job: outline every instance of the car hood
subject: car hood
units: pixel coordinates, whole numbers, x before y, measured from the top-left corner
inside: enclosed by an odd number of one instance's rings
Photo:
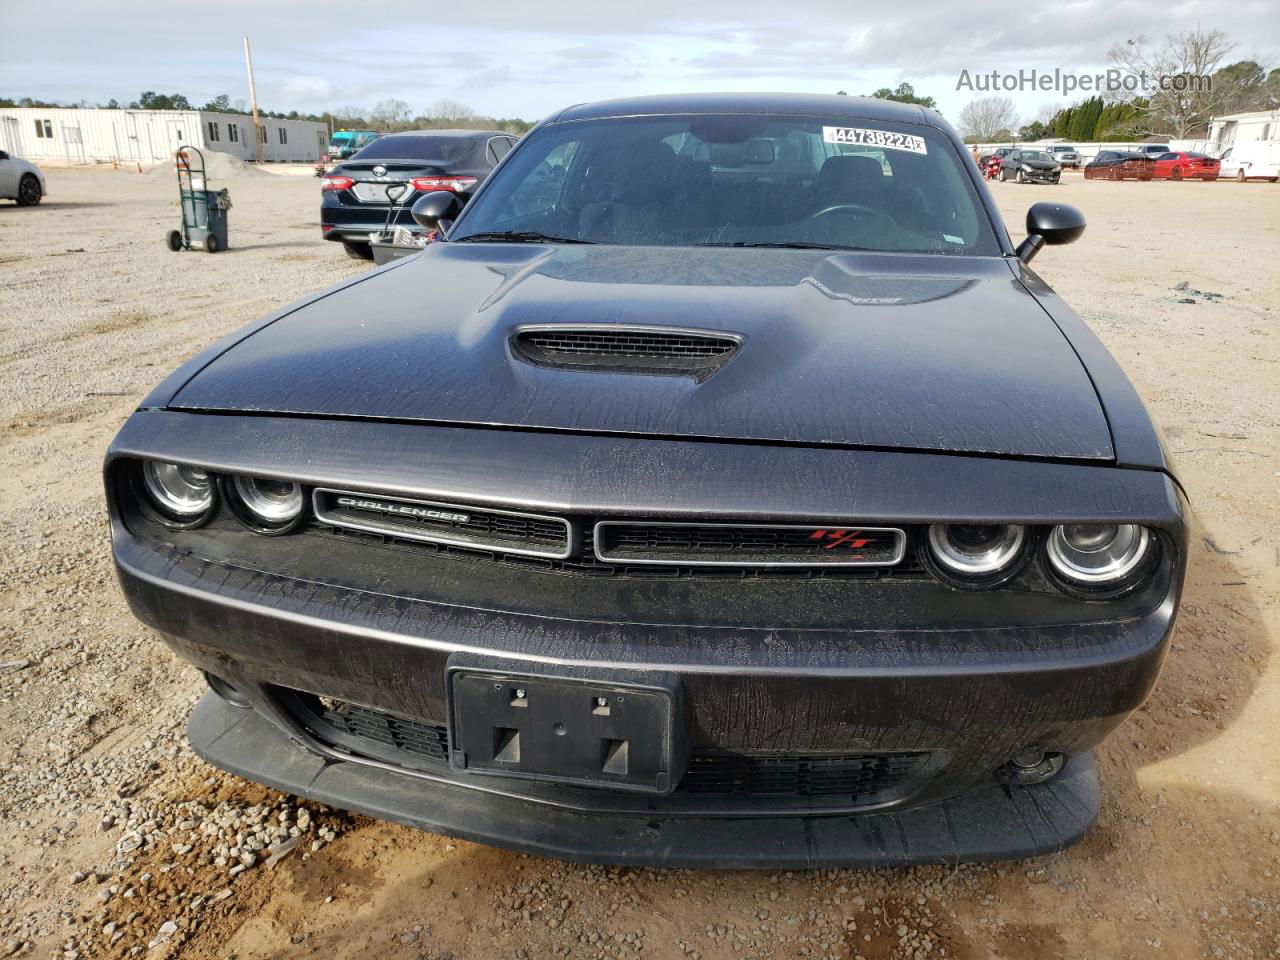
[[[1028,160],[1024,160],[1023,163],[1033,169],[1044,170],[1052,170],[1058,165],[1056,161]]]
[[[248,336],[204,366],[170,401],[172,408],[402,420],[670,437],[690,437],[1087,459],[1111,459],[1110,431],[1089,377],[1063,334],[1000,258],[848,253],[825,251],[468,243],[442,243],[298,308]],[[737,334],[742,345],[729,361],[707,377],[553,368],[528,363],[511,347],[514,331],[529,324],[671,326]]]

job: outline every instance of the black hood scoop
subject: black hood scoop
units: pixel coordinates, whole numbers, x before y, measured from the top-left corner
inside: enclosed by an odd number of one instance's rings
[[[610,324],[606,325],[542,325],[522,327],[512,337],[513,352],[520,358],[535,365],[573,370],[683,376],[704,380],[731,359],[741,346],[741,336],[720,331]]]

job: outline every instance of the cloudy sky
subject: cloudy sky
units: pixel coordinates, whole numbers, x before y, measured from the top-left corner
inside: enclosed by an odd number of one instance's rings
[[[1232,59],[1253,58],[1269,66],[1280,65],[1280,0],[1246,0],[1228,5],[1120,0],[1065,0],[1010,6],[936,0],[883,2],[836,0],[712,3],[701,0],[518,0],[491,0],[473,4],[370,0],[357,3],[232,0],[187,5],[151,0],[46,0],[0,0],[5,52],[0,57],[0,95],[98,103],[114,98],[127,103],[144,90],[182,93],[198,104],[224,92],[234,100],[248,97],[240,37],[247,32],[253,45],[260,105],[275,110],[317,111],[345,105],[367,107],[384,98],[404,99],[417,114],[442,97],[457,100],[486,115],[535,119],[574,102],[656,92],[721,90],[867,93],[905,80],[935,98],[953,121],[974,92],[956,89],[962,70],[975,74],[1029,68],[1091,73],[1106,67],[1108,47],[1143,33],[1154,38],[1195,27],[1220,28],[1238,43]],[[1012,93],[1024,119],[1069,97],[1050,91]]]

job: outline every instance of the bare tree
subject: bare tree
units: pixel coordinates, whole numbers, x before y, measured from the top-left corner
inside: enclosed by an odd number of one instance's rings
[[[1008,97],[988,96],[971,101],[960,111],[959,122],[962,132],[965,136],[975,138],[980,142],[990,140],[1002,132],[1014,129],[1017,124],[1017,116],[1014,102]]]
[[[408,104],[402,100],[394,99],[386,99],[376,103],[370,112],[370,119],[380,127],[387,130],[393,130],[408,123],[412,115]]]
[[[475,116],[475,111],[467,105],[446,98],[439,100],[427,107],[424,115],[433,120],[454,124],[467,120]]]
[[[1224,96],[1215,90],[1211,78],[1225,57],[1235,46],[1220,30],[1203,31],[1197,28],[1180,35],[1167,36],[1162,46],[1153,46],[1147,37],[1140,35],[1110,48],[1109,57],[1120,69],[1144,82],[1140,91],[1148,100],[1143,111],[1153,132],[1168,134],[1180,138],[1204,131]],[[1118,99],[1130,99],[1121,92]]]
[[[1062,104],[1053,102],[1046,102],[1037,109],[1032,119],[1046,126],[1050,126],[1062,108]]]

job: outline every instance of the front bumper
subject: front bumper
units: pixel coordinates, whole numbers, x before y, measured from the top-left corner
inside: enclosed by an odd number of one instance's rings
[[[526,853],[579,862],[682,868],[759,868],[788,869],[919,864],[1019,858],[1057,851],[1079,840],[1093,823],[1099,807],[1098,782],[1091,755],[1079,756],[1048,784],[1009,790],[996,786],[940,804],[850,817],[662,818],[587,813],[437,781],[426,788],[421,780],[389,769],[333,761],[298,747],[286,734],[252,710],[236,707],[209,692],[196,709],[187,728],[193,748],[210,763],[241,776],[311,800],[451,836]]]
[[[1112,620],[995,627],[860,625],[857,601],[839,627],[741,627],[718,624],[593,614],[539,616],[499,602],[459,604],[398,586],[375,553],[348,578],[277,572],[251,559],[223,560],[179,538],[169,544],[134,533],[113,502],[113,547],[120,580],[133,612],[185,659],[231,687],[244,708],[209,700],[193,719],[192,742],[212,763],[318,800],[502,846],[582,860],[696,866],[806,866],[992,859],[1050,852],[1079,837],[1097,813],[1097,795],[1087,754],[1147,696],[1158,672],[1177,605],[1180,569],[1163,596]],[[316,485],[363,483],[441,499],[475,499],[492,481],[508,501],[551,510],[580,506],[670,514],[670,490],[681,490],[681,507],[703,515],[741,495],[774,515],[828,516],[855,461],[864,478],[865,506],[891,516],[935,516],[971,486],[1006,516],[1115,513],[1155,525],[1180,525],[1179,499],[1168,477],[1150,472],[949,457],[945,482],[908,485],[906,477],[934,478],[938,460],[926,455],[780,448],[759,454],[776,460],[758,474],[833,477],[834,487],[727,489],[729,445],[506,433],[500,451],[485,430],[140,412],[121,433],[110,455],[200,460],[225,472],[252,472],[260,462]],[[766,798],[642,797],[454,771],[447,763],[414,767],[318,735],[285,706],[281,690],[317,694],[413,721],[443,725],[447,718],[445,675],[451,663],[468,656],[495,657],[531,673],[553,668],[673,675],[679,680],[690,749],[746,757],[927,752],[929,765],[874,802],[773,802]],[[993,772],[1029,745],[1076,758],[1059,777],[1035,788],[998,786]],[[665,471],[618,488],[611,472],[572,467],[634,458],[660,448]],[[302,564],[323,540],[299,541],[292,565]]]

